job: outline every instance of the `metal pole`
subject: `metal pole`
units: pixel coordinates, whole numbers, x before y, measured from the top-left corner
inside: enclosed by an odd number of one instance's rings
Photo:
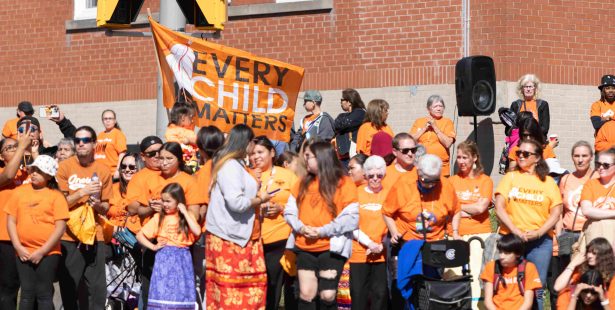
[[[184,31],[186,20],[176,0],[160,0],[160,24],[161,24],[171,29],[179,31]],[[167,111],[163,104],[162,81],[160,73],[158,77],[157,88],[158,94],[157,98],[156,127],[156,135],[163,138],[168,122],[168,116]]]

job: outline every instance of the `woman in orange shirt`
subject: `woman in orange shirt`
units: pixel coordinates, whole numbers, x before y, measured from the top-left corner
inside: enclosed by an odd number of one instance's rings
[[[95,159],[100,160],[108,167],[114,179],[119,179],[119,172],[117,168],[119,161],[127,150],[126,138],[119,125],[116,119],[116,113],[112,110],[108,109],[103,111],[101,118],[105,129],[103,132],[98,133],[95,154]]]
[[[526,258],[535,264],[540,275],[541,283],[546,284],[547,276],[553,248],[552,231],[562,212],[562,201],[558,186],[552,178],[548,176],[549,168],[542,156],[543,148],[538,141],[526,138],[520,142],[519,149],[516,153],[518,171],[509,172],[502,179],[495,190],[495,210],[501,225],[500,230],[502,234],[514,234],[526,241],[525,252]],[[543,289],[536,291],[536,301],[539,309],[543,309]]]
[[[253,173],[260,184],[259,191],[269,193],[276,192],[270,201],[261,205],[261,231],[267,274],[267,302],[266,309],[278,309],[279,302],[281,297],[283,283],[291,284],[294,280],[282,268],[280,261],[285,251],[285,246],[291,230],[285,221],[282,213],[285,204],[291,194],[291,188],[299,180],[292,171],[272,164],[275,156],[275,148],[271,141],[265,136],[259,136],[253,139],[254,146],[250,155],[250,160],[253,164]],[[297,305],[291,286],[285,285],[285,304],[288,308],[292,304]]]
[[[489,213],[489,207],[492,201],[493,183],[490,177],[484,174],[479,152],[476,143],[469,141],[465,141],[457,146],[457,157],[456,161],[458,173],[449,179],[454,188],[461,205],[461,218],[459,228],[459,235],[466,241],[473,237],[477,237],[485,241],[492,231]],[[478,297],[482,294],[479,279],[482,262],[483,250],[479,243],[470,243],[470,268],[473,277],[472,290],[472,295]],[[473,300],[474,308],[478,305]]]
[[[120,175],[119,182],[113,183],[113,195],[110,201],[110,207],[107,213],[107,218],[116,226],[125,227],[135,234],[141,229],[141,221],[137,215],[128,216],[127,205],[129,201],[126,197],[128,185],[134,174],[141,170],[144,166],[143,162],[138,153],[127,153],[121,158],[119,167]]]
[[[39,309],[53,309],[53,282],[61,256],[60,239],[66,228],[66,221],[69,217],[68,204],[65,197],[59,190],[54,177],[59,166],[53,157],[40,154],[28,168],[31,183],[22,186],[15,190],[4,209],[8,216],[7,227],[9,235],[17,255],[17,268],[21,286],[19,309],[34,309],[37,303]]]
[[[550,122],[550,115],[548,102],[539,98],[541,87],[541,83],[537,76],[533,74],[525,74],[517,81],[517,93],[520,99],[517,100],[512,103],[510,109],[517,113],[525,111],[530,112],[533,114],[535,120],[539,123],[543,137],[546,138],[549,130]]]
[[[205,126],[200,129],[197,134],[197,139],[196,143],[199,149],[200,161],[200,169],[195,174],[197,185],[200,189],[201,200],[203,203],[200,208],[199,214],[200,212],[199,222],[203,227],[203,231],[205,231],[205,217],[209,200],[209,190],[211,183],[212,160],[215,153],[224,143],[224,135],[216,126]]]
[[[336,296],[337,289],[344,263],[351,253],[352,232],[358,227],[358,209],[356,188],[351,178],[344,175],[343,167],[330,143],[322,141],[317,141],[309,143],[304,150],[304,159],[306,163],[308,174],[294,188],[284,211],[284,217],[291,227],[294,234],[289,240],[287,247],[293,248],[297,254],[297,264],[299,288],[299,309],[314,309],[316,305],[315,298],[319,292],[320,309],[337,309]]]
[[[382,99],[374,99],[368,103],[367,110],[364,121],[358,131],[357,138],[357,153],[361,153],[369,156],[371,153],[371,143],[374,135],[382,131],[386,132],[392,137],[394,134],[391,128],[386,123],[389,112],[389,103]]]
[[[428,154],[433,154],[439,157],[442,162],[442,168],[441,170],[442,176],[450,176],[450,151],[449,149],[456,139],[456,134],[452,120],[444,116],[445,105],[442,97],[438,95],[433,95],[428,98],[426,106],[430,116],[417,119],[413,125],[409,132],[413,139],[424,146]]]

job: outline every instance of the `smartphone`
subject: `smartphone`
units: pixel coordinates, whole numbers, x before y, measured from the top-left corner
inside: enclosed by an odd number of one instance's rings
[[[51,105],[49,106],[45,106],[39,107],[39,116],[45,118],[50,118],[59,117],[59,108],[56,106]]]
[[[268,196],[269,194],[270,196],[275,194],[280,191],[280,188],[276,189],[272,191],[268,192]]]

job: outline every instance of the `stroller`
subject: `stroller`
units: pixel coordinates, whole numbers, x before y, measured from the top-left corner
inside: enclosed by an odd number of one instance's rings
[[[140,292],[139,274],[137,270],[137,265],[131,254],[129,253],[130,249],[120,243],[114,242],[112,244],[113,251],[112,258],[106,264],[107,298],[105,310],[115,310],[134,309],[137,305]]]
[[[440,279],[434,278],[424,275],[416,275],[412,279],[414,289],[410,301],[416,309],[427,310],[472,309],[472,299],[471,290],[472,276],[470,275],[469,262],[470,250],[469,243],[475,241],[479,241],[484,249],[483,241],[480,238],[472,237],[467,242],[462,240],[443,240],[432,242],[426,242],[421,250],[422,254],[423,264],[436,269],[462,267],[462,275],[451,279]]]

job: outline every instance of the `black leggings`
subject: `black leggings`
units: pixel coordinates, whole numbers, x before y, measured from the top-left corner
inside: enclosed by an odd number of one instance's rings
[[[20,310],[33,310],[38,303],[37,309],[46,310],[54,310],[53,299],[53,283],[58,265],[60,260],[60,255],[54,254],[42,258],[38,265],[28,262],[23,262],[16,258],[17,269],[21,285],[21,291],[19,307]]]
[[[0,241],[0,309],[12,310],[16,309],[17,296],[19,288],[19,281],[15,259],[16,255],[13,246],[10,241]]]
[[[263,245],[267,275],[267,286],[266,309],[269,310],[274,310],[278,309],[282,293],[282,287],[284,287],[284,293],[285,309],[297,309],[297,299],[294,290],[294,285],[292,285],[295,279],[286,273],[279,262],[285,251],[286,240],[282,240],[280,241]]]

